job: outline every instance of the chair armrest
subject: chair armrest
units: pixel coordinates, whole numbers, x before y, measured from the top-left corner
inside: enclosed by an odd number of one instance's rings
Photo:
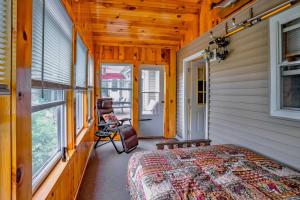
[[[118,121],[124,122],[127,121],[131,121],[131,118],[123,118]]]
[[[211,142],[211,140],[200,139],[198,140],[193,140],[175,141],[167,142],[157,143],[156,146],[158,150],[162,150],[166,147],[164,146],[168,146],[169,149],[180,148],[190,147],[194,145],[195,146],[209,146]]]
[[[115,122],[108,122],[106,123],[100,123],[99,122],[98,127],[104,128],[102,127],[107,127],[113,125],[117,125],[117,123]]]

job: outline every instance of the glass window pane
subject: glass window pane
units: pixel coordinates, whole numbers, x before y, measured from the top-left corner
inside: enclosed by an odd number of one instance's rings
[[[38,112],[32,113],[32,169],[33,177],[35,177],[44,167],[53,158],[56,153],[60,151],[60,145],[63,126],[62,126],[63,106],[59,106],[57,107],[50,108]]]
[[[142,76],[141,75],[142,80],[141,87],[142,92],[160,92],[160,71],[158,70],[150,70],[144,69],[146,70],[141,70]]]
[[[281,108],[285,108],[300,109],[300,65],[296,65],[298,66],[282,66],[281,69],[281,82],[282,86],[281,89],[282,99]]]
[[[77,135],[83,127],[83,123],[84,119],[83,114],[83,91],[76,91],[76,125]]]
[[[101,93],[102,97],[108,97],[113,99],[113,105],[114,111],[116,115],[119,119],[124,118],[131,118],[132,94],[132,67],[129,65],[101,65]]]
[[[88,90],[88,120],[89,120],[93,117],[91,116],[92,110],[92,106],[91,108],[92,102],[92,90]]]
[[[49,103],[59,101],[63,101],[64,99],[64,92],[63,90],[59,90],[45,89],[44,90],[40,89],[32,89],[32,106]]]
[[[120,65],[102,65],[101,71],[101,87],[104,88],[132,88],[132,75],[131,66],[127,65],[124,66]]]
[[[159,103],[159,93],[158,93],[152,92],[154,93],[143,93],[142,96],[142,114],[146,115],[148,114],[150,115],[155,114],[159,112],[159,107],[158,109]]]
[[[288,61],[288,62],[300,60],[300,18],[299,18],[287,23],[282,25],[282,62]]]

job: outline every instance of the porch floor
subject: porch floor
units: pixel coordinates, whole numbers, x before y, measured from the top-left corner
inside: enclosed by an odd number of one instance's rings
[[[138,148],[129,154],[124,153],[119,155],[116,152],[111,143],[110,143],[99,148],[92,152],[85,174],[83,178],[79,192],[77,198],[79,200],[92,200],[96,199],[107,200],[117,199],[122,200],[130,200],[129,193],[127,189],[127,167],[128,161],[134,152],[156,149],[155,144],[159,142],[166,141],[163,139],[140,139]],[[120,146],[120,142],[116,142]]]

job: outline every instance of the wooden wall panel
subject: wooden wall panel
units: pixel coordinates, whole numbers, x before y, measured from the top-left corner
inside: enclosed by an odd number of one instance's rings
[[[12,199],[21,199],[28,200],[32,198],[32,175],[31,168],[32,164],[31,149],[31,86],[31,47],[32,39],[31,41],[32,31],[31,33],[32,25],[32,0],[23,0],[21,1],[17,1],[17,16],[18,24],[17,22],[16,47],[16,55],[14,55],[16,59],[16,66],[13,66],[13,78],[16,83],[12,85],[12,128]]]
[[[0,133],[0,181],[1,185],[0,190],[0,199],[10,199],[11,197],[11,127],[10,129],[11,124],[11,120],[10,115],[11,109],[10,96],[0,96],[0,105],[1,109],[0,116],[0,128],[1,132]]]
[[[110,46],[102,45],[95,48],[95,54],[97,66],[95,66],[96,70],[96,75],[95,79],[97,80],[96,84],[95,100],[100,97],[100,71],[101,63],[109,63],[114,64],[118,63],[131,64],[133,65],[133,109],[132,120],[134,128],[139,132],[138,124],[139,102],[139,67],[141,64],[160,65],[165,65],[165,106],[164,113],[165,117],[164,124],[164,137],[169,138],[175,137],[176,133],[176,73],[176,48],[165,48],[157,46]]]

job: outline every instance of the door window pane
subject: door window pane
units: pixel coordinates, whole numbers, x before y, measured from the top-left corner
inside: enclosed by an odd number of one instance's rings
[[[142,93],[142,114],[145,115],[149,115],[158,114],[159,110],[159,93],[153,92],[154,93],[144,92],[146,93]]]
[[[131,66],[127,65],[102,65],[101,69],[101,97],[108,97],[113,99],[113,105],[114,111],[118,118],[131,118],[132,96],[132,70]]]
[[[158,70],[141,70],[142,76],[141,75],[142,81],[142,92],[160,92],[160,71]]]

